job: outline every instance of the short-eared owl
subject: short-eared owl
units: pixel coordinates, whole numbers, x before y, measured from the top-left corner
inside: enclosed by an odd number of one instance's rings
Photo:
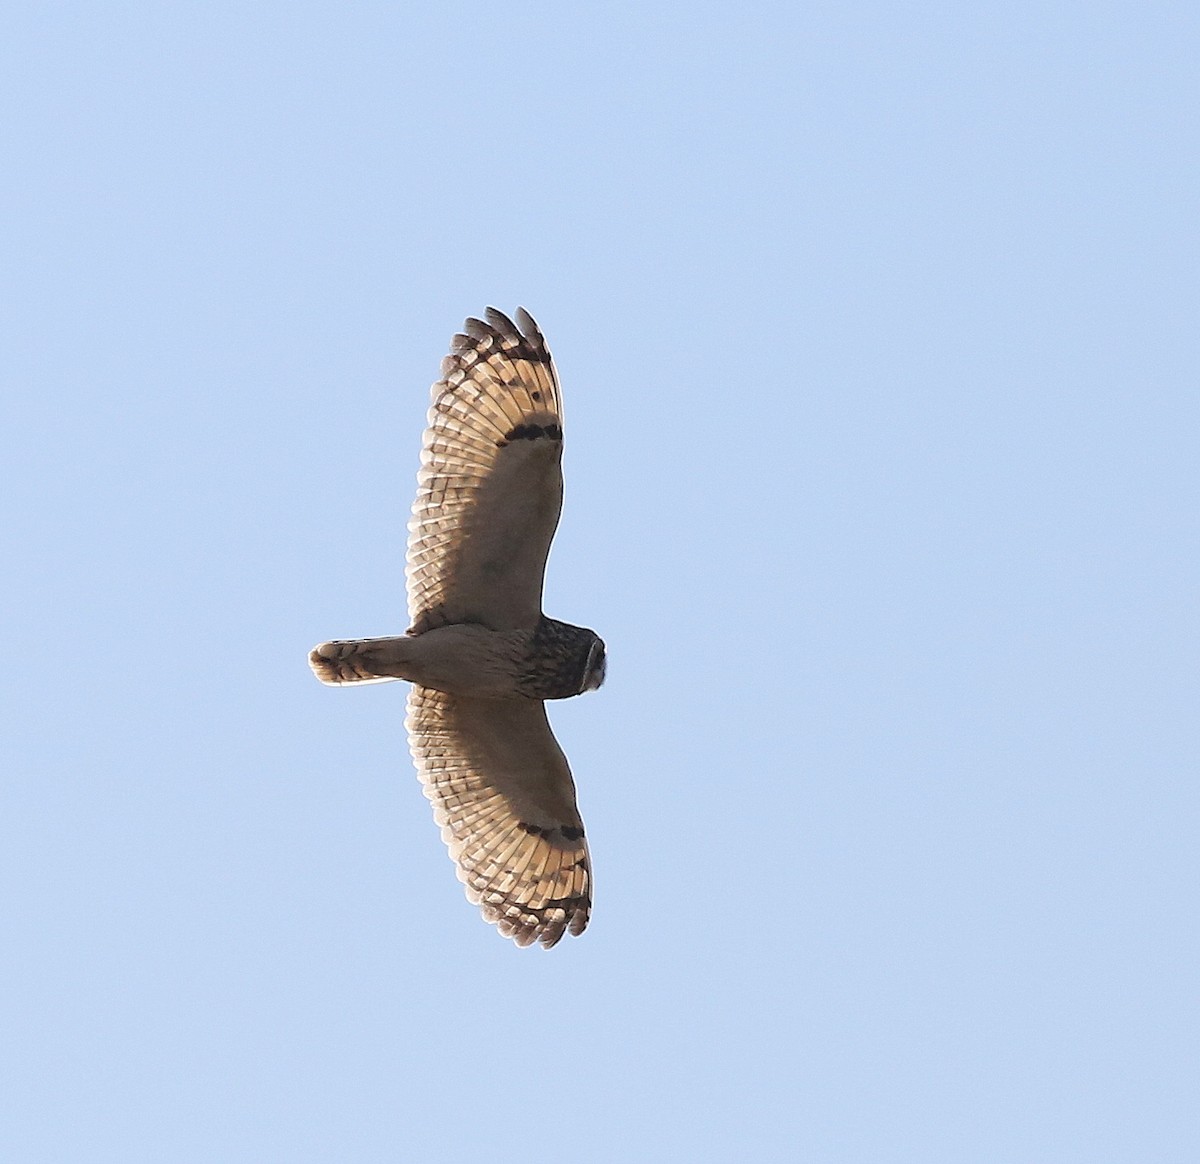
[[[410,628],[404,636],[323,643],[310,653],[310,664],[320,681],[336,685],[398,679],[411,681],[407,725],[414,762],[469,899],[482,907],[483,917],[521,945],[553,946],[566,933],[578,936],[587,924],[591,902],[590,859],[569,766],[549,727],[543,701],[573,696],[600,687],[605,675],[605,647],[595,632],[545,617],[541,607],[545,564],[562,505],[562,415],[557,375],[540,330],[523,308],[514,321],[489,307],[485,322],[468,318],[442,365],[442,379],[434,384],[411,520],[406,569]]]

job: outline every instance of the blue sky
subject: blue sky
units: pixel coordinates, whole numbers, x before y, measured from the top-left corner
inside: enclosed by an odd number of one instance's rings
[[[0,1157],[25,1163],[176,1162],[766,1160],[877,1164],[1189,1162],[1196,1160],[1197,492],[1197,10],[1183,3],[816,4],[226,4],[20,4],[7,16],[2,65],[4,543],[0,572],[6,644],[0,820]],[[403,630],[403,543],[429,386],[460,319],[490,304],[534,312],[560,364],[567,414],[567,505],[547,576],[548,613],[597,628],[610,645],[609,684],[551,712],[575,771],[596,865],[597,906],[587,935],[543,953],[502,942],[464,900],[406,756],[401,684],[332,692],[312,680],[304,655],[317,640]]]

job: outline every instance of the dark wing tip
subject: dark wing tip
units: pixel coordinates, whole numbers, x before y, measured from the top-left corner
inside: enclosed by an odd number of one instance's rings
[[[485,310],[486,325],[477,320],[467,322],[482,327],[488,326],[503,337],[518,340],[524,339],[540,341],[544,338],[537,323],[524,307],[518,307],[515,312],[515,320],[496,308],[489,306]]]
[[[475,317],[467,317],[463,325],[463,333],[472,340],[481,340],[497,336],[497,330]]]
[[[451,349],[454,354],[461,354],[478,348],[491,339],[495,351],[508,352],[537,363],[550,364],[550,355],[538,325],[524,308],[518,308],[515,314],[519,325],[498,309],[489,306],[485,310],[486,321],[470,316],[464,322],[462,332],[452,336]]]
[[[518,340],[522,338],[521,334],[517,327],[507,315],[492,306],[485,308],[485,317],[489,325],[497,332],[507,338]]]
[[[544,337],[535,319],[522,307],[518,307],[515,316],[517,324],[526,337],[540,346],[544,346]]]

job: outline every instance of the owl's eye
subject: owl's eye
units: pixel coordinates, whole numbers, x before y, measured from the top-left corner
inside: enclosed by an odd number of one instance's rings
[[[584,675],[584,679],[581,692],[596,690],[603,684],[606,673],[606,651],[602,641],[597,640],[590,648]]]

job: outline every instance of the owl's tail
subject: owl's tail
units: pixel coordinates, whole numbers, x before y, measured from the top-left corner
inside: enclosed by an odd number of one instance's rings
[[[323,684],[336,685],[384,682],[406,677],[403,673],[403,666],[410,656],[409,647],[413,640],[408,636],[354,640],[341,640],[322,643],[310,652],[309,661],[314,674]]]

